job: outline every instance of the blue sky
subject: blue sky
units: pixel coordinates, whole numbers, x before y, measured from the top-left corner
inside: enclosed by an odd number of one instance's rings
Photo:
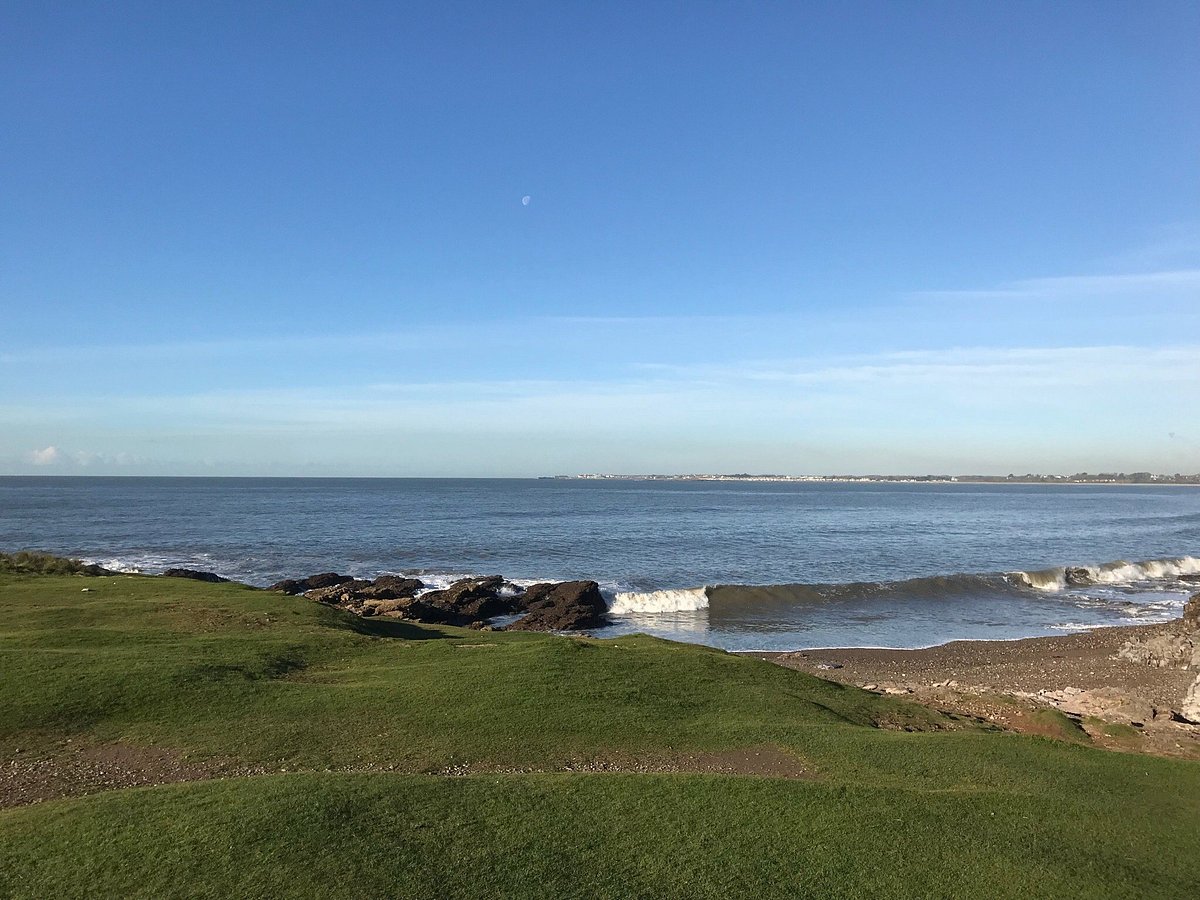
[[[0,17],[0,473],[526,475],[584,471],[971,472],[1200,469],[1200,53],[1200,8],[1193,3],[531,4],[6,3]]]

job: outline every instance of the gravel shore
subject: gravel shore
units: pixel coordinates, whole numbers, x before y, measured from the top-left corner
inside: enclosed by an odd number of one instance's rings
[[[1151,625],[1103,628],[1068,635],[1008,641],[957,641],[929,648],[910,650],[843,648],[755,654],[776,663],[828,679],[884,693],[909,695],[910,699],[953,712],[970,715],[1016,731],[1045,733],[1044,721],[1033,713],[1055,708],[1073,720],[1093,743],[1116,749],[1200,757],[1200,727],[1180,721],[1174,711],[1198,674],[1190,669],[1152,667],[1118,657],[1117,652],[1125,642],[1163,633],[1179,624],[1174,622]]]

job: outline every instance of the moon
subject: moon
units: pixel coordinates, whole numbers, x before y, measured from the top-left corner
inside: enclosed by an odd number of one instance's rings
[[[521,198],[521,202],[523,206],[529,206],[532,199],[530,195],[526,195]]]

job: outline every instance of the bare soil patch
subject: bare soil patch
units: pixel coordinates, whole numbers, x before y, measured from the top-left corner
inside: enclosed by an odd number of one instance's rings
[[[180,752],[165,748],[140,746],[124,743],[89,744],[63,740],[53,744],[24,748],[14,747],[6,752],[0,766],[0,809],[55,799],[80,796],[116,789],[260,773],[246,768],[215,761],[201,762],[187,761]]]
[[[729,750],[686,753],[614,753],[580,759],[569,759],[557,766],[525,767],[503,767],[466,763],[441,769],[436,774],[447,776],[466,776],[488,774],[522,774],[560,772],[593,773],[653,774],[687,773],[810,779],[817,777],[814,769],[794,754],[776,747],[765,746]]]

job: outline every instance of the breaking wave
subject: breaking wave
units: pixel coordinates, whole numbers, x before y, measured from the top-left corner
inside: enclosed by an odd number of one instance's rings
[[[659,614],[700,610],[708,608],[709,602],[708,589],[704,587],[687,589],[673,589],[644,592],[617,592],[610,606],[610,612],[617,615],[637,613],[648,614]]]
[[[832,583],[752,585],[719,585],[694,588],[615,593],[609,609],[613,615],[661,615],[702,610],[719,611],[752,607],[763,614],[773,607],[783,610],[798,606],[877,599],[886,600],[948,601],[983,596],[1017,596],[1084,589],[1091,586],[1108,588],[1141,585],[1165,586],[1185,576],[1200,576],[1200,558],[1187,556],[1138,562],[1116,561],[1093,566],[1066,566],[1043,570],[985,574],[956,574],[891,581]]]
[[[1174,579],[1188,575],[1200,575],[1200,558],[1185,556],[1136,562],[1120,560],[1093,566],[1067,566],[1035,571],[1021,571],[1010,573],[1009,577],[1021,586],[1041,591],[1056,592],[1071,587],[1085,587],[1091,585],[1107,585],[1114,586],[1135,584],[1141,582]]]

